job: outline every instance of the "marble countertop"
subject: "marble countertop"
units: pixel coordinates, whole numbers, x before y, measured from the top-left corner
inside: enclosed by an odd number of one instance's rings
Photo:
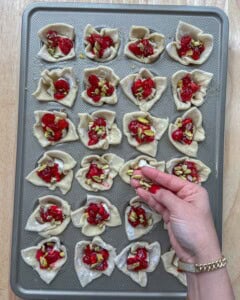
[[[0,25],[0,48],[1,52],[0,63],[1,68],[0,77],[0,122],[1,126],[0,135],[0,234],[0,245],[1,249],[0,262],[0,299],[5,300],[15,300],[19,298],[14,295],[10,288],[9,279],[12,217],[14,198],[15,162],[17,131],[18,89],[19,76],[21,25],[21,16],[25,6],[31,2],[36,2],[29,0],[0,0],[0,7],[1,14]],[[139,0],[97,1],[87,1],[90,2],[104,2],[138,4],[157,4],[217,6],[225,11],[229,18],[230,24],[229,49],[228,81],[226,111],[225,134],[224,176],[223,217],[223,253],[229,259],[228,268],[235,293],[236,299],[240,299],[240,236],[239,232],[240,216],[240,144],[239,140],[240,134],[240,94],[239,90],[240,80],[240,0],[165,0]],[[70,2],[83,2],[85,1],[72,1]]]

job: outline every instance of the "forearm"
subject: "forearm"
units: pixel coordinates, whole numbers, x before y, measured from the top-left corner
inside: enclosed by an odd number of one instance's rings
[[[191,300],[234,300],[235,298],[232,289],[230,281],[226,268],[225,268],[210,272],[195,274],[187,274],[188,290],[188,299]]]

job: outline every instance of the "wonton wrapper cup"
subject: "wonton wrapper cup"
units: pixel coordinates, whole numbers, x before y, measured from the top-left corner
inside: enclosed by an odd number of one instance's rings
[[[69,142],[71,141],[75,141],[79,138],[78,137],[75,126],[72,121],[68,118],[66,113],[57,111],[48,111],[40,110],[34,112],[35,117],[35,121],[36,121],[33,127],[33,133],[34,135],[38,140],[41,145],[41,146],[46,147],[50,145],[55,145],[61,143]],[[56,118],[57,117],[64,119],[68,122],[69,126],[66,135],[62,137],[59,141],[50,141],[45,137],[43,129],[42,130],[41,120],[44,114],[48,114],[46,113],[54,114]]]
[[[138,195],[130,200],[129,204],[126,209],[125,212],[125,229],[127,236],[130,241],[133,240],[138,239],[143,236],[150,232],[158,222],[160,222],[162,218],[160,214],[151,209],[144,200],[142,200]],[[136,227],[131,226],[131,225],[128,221],[128,213],[129,213],[131,209],[131,205],[135,204],[133,203],[140,203],[141,207],[143,207],[145,210],[147,214],[151,214],[151,216],[153,223],[149,225],[146,227],[139,225]]]
[[[34,246],[21,250],[21,255],[24,262],[30,266],[38,273],[40,277],[45,283],[49,284],[54,279],[61,268],[65,263],[67,259],[67,254],[66,247],[60,243],[60,241],[58,237],[52,237],[47,239],[43,240],[35,246]],[[35,257],[36,253],[37,250],[41,248],[42,245],[46,243],[47,242],[55,242],[59,250],[64,252],[65,256],[57,261],[54,265],[54,266],[51,270],[43,269],[40,268],[39,263]]]
[[[205,33],[199,28],[190,24],[180,21],[177,28],[176,35],[176,40],[172,42],[171,42],[167,45],[166,49],[170,57],[184,65],[194,64],[199,65],[204,63],[209,57],[213,49],[213,37],[211,34],[207,34]],[[182,37],[188,35],[189,35],[195,40],[199,40],[203,42],[205,47],[205,49],[198,60],[194,60],[194,59],[188,56],[186,56],[180,57],[177,52],[177,49],[181,48],[180,47],[180,42]]]
[[[126,45],[124,50],[124,54],[128,57],[137,61],[148,64],[151,63],[155,62],[163,51],[165,47],[165,36],[156,32],[152,32],[151,34],[149,28],[142,26],[132,26],[130,30],[129,37],[129,41]],[[152,44],[154,49],[154,53],[151,55],[147,57],[139,57],[137,56],[128,49],[129,45],[136,42],[142,39],[149,39]]]
[[[167,129],[169,120],[155,117],[153,117],[150,113],[137,111],[139,112],[136,112],[126,113],[123,118],[123,131],[128,140],[129,144],[134,147],[139,151],[141,152],[152,156],[155,157],[157,153],[158,143],[158,142],[161,138]],[[155,133],[155,138],[153,142],[147,143],[139,144],[136,140],[131,134],[128,128],[129,123],[133,120],[137,120],[138,117],[146,118],[150,121],[151,125],[154,129]]]
[[[142,287],[146,287],[147,285],[148,278],[147,277],[147,273],[149,272],[153,272],[156,268],[158,265],[160,260],[161,252],[160,243],[156,242],[150,244],[146,242],[136,242],[130,244],[122,250],[120,254],[119,253],[115,259],[115,263],[119,270],[120,270],[125,274],[127,275],[134,281]],[[132,249],[136,249],[139,247],[144,247],[148,250],[149,254],[149,265],[147,269],[136,272],[128,270],[127,267],[127,259],[129,252]]]
[[[167,78],[165,77],[154,76],[150,71],[145,68],[141,68],[139,72],[135,74],[131,74],[127,76],[120,81],[120,84],[122,88],[124,93],[132,102],[138,106],[140,110],[145,112],[150,110],[155,103],[160,99],[164,91],[166,90],[167,86]],[[148,78],[151,78],[155,83],[155,88],[152,89],[152,94],[147,98],[142,100],[138,100],[133,94],[131,89],[134,82],[139,79],[143,80]]]
[[[37,186],[40,186],[47,187],[51,190],[55,190],[58,187],[63,194],[65,194],[70,190],[72,183],[73,177],[73,173],[72,169],[76,166],[76,162],[72,157],[72,156],[65,152],[58,150],[49,150],[51,151],[46,151],[43,155],[38,161],[38,167],[36,168],[27,175],[26,179],[33,184]],[[61,181],[52,183],[48,183],[43,180],[37,175],[37,171],[40,165],[45,163],[49,161],[54,161],[56,158],[58,163],[61,163],[61,167],[62,171],[65,175]]]
[[[63,105],[68,107],[72,107],[76,98],[77,94],[78,88],[77,82],[75,76],[71,67],[66,67],[68,68],[58,69],[49,70],[47,69],[43,70],[41,74],[36,91],[32,94],[37,100],[44,102],[54,101],[55,102]],[[56,100],[54,97],[55,90],[54,86],[54,82],[61,78],[64,79],[69,82],[70,88],[70,89],[68,93],[64,98],[60,100]]]
[[[198,148],[198,142],[205,140],[205,131],[202,126],[202,115],[200,111],[195,106],[184,113],[181,118],[183,119],[190,118],[194,121],[193,122],[195,128],[193,132],[193,140],[191,144],[184,144],[180,142],[176,141],[173,140],[172,135],[173,132],[179,128],[176,124],[177,121],[174,122],[176,123],[172,123],[169,125],[168,134],[170,142],[174,145],[177,150],[187,155],[192,157],[196,157],[197,156]]]
[[[99,66],[95,68],[90,68],[84,69],[83,79],[85,87],[85,89],[82,93],[81,95],[84,101],[94,106],[102,106],[104,103],[112,105],[117,103],[118,99],[117,98],[117,87],[120,79],[111,68],[103,66]],[[107,81],[111,83],[114,88],[114,93],[110,96],[103,96],[98,102],[94,102],[91,97],[90,98],[87,94],[87,88],[90,87],[90,82],[89,84],[88,79],[90,75],[95,75],[99,78]]]
[[[77,172],[75,176],[79,183],[85,190],[97,192],[98,191],[105,191],[111,189],[111,188],[113,184],[113,180],[117,175],[120,169],[124,162],[124,160],[118,156],[112,153],[107,153],[101,156],[97,155],[91,155],[84,157],[81,163],[81,167]],[[103,184],[95,182],[92,182],[91,185],[87,184],[86,181],[86,175],[88,172],[90,165],[92,162],[96,162],[96,163],[101,165],[102,166],[107,165],[110,167],[106,170],[103,171],[105,171],[107,175],[106,179]]]
[[[185,110],[189,109],[192,105],[198,107],[202,105],[204,103],[206,94],[207,93],[207,89],[212,79],[213,75],[212,73],[205,72],[201,70],[193,70],[192,72],[188,72],[183,70],[180,70],[173,74],[172,79],[172,89],[174,100],[177,110]],[[181,99],[180,92],[177,87],[178,81],[185,77],[188,73],[194,82],[200,86],[200,89],[195,93],[193,95],[190,101],[183,102]]]
[[[82,228],[82,233],[87,236],[95,236],[100,235],[106,230],[106,226],[113,227],[114,227],[118,226],[122,224],[120,215],[118,210],[116,206],[115,206],[107,199],[105,197],[92,195],[87,195],[87,201],[85,205],[76,210],[71,213],[72,222],[75,227]],[[85,215],[85,210],[86,210],[90,203],[103,203],[106,208],[107,206],[107,209],[110,215],[110,218],[104,222],[105,223],[100,226],[96,225],[92,225],[88,223],[86,213]]]
[[[74,42],[75,33],[74,32],[74,27],[68,24],[62,23],[52,23],[54,24],[50,24],[43,27],[38,31],[38,35],[41,40],[43,44],[38,54],[39,57],[48,62],[54,62],[65,61],[71,59],[75,57]],[[57,57],[50,55],[47,49],[47,40],[46,35],[49,30],[57,31],[58,35],[69,38],[73,42],[73,46],[69,53],[66,55],[61,51],[59,47],[58,46],[54,55]]]
[[[206,182],[212,170],[201,161],[196,159],[194,159],[187,157],[179,157],[181,158],[176,158],[169,160],[166,164],[166,171],[170,174],[172,174],[173,169],[176,165],[180,163],[184,163],[186,161],[193,162],[195,165],[198,171],[198,174],[200,179],[199,184],[201,184],[201,182]]]
[[[47,196],[39,197],[38,202],[40,203],[32,213],[28,219],[24,230],[36,232],[41,236],[46,238],[46,237],[58,235],[62,233],[66,228],[71,220],[71,208],[69,204],[64,200],[59,197],[52,195],[45,195]],[[62,211],[65,216],[65,218],[61,224],[51,223],[52,222],[39,223],[36,218],[38,216],[40,207],[41,206],[49,205],[55,205],[59,206],[62,210]]]
[[[115,112],[107,110],[100,110],[93,112],[91,115],[87,113],[79,113],[78,115],[80,119],[80,122],[78,126],[78,130],[80,138],[80,139],[85,146],[90,149],[104,149],[104,150],[108,149],[110,145],[116,145],[121,143],[122,138],[122,134],[116,123],[114,123],[116,114]],[[106,128],[107,130],[107,134],[106,138],[102,139],[99,140],[97,144],[92,145],[88,145],[89,138],[88,135],[88,126],[89,122],[92,122],[99,117],[103,118],[106,120],[107,124]]]
[[[106,62],[111,60],[115,58],[118,52],[119,47],[120,43],[120,39],[118,29],[114,28],[109,28],[105,27],[99,30],[97,30],[91,25],[89,24],[85,27],[84,32],[84,36],[85,52],[87,57],[98,62]],[[108,48],[104,51],[103,57],[100,58],[95,55],[91,50],[92,48],[91,44],[87,41],[87,37],[94,33],[103,36],[110,36],[114,43],[114,45]]]

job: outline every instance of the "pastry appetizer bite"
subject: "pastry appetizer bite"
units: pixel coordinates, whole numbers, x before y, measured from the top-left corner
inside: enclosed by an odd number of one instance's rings
[[[95,106],[102,106],[104,103],[109,104],[117,104],[117,94],[116,90],[120,79],[114,72],[110,67],[100,66],[95,68],[88,68],[84,70],[84,79],[85,89],[82,93],[82,97],[84,101]]]
[[[127,161],[121,168],[119,172],[119,174],[123,181],[127,183],[128,184],[130,184],[131,177],[132,177],[135,171],[141,170],[141,166],[142,167],[146,166],[155,168],[163,172],[164,172],[165,168],[165,162],[163,161],[158,161],[155,159],[151,157],[143,155],[141,155],[132,160]]]
[[[129,144],[134,147],[140,152],[145,153],[154,157],[157,152],[158,142],[161,138],[166,130],[168,126],[168,119],[169,118],[165,119],[154,117],[150,114],[146,112],[133,112],[124,114],[123,123],[123,131],[128,140]]]
[[[109,61],[116,57],[119,48],[120,42],[119,34],[118,29],[114,28],[103,28],[98,30],[91,25],[89,24],[85,27],[84,34],[84,40],[86,56],[89,58],[99,62],[104,62]]]
[[[181,271],[178,271],[178,263],[179,259],[176,255],[176,254],[174,250],[170,250],[169,252],[164,253],[161,257],[165,271],[171,274],[175,277],[185,286],[187,286],[187,281],[185,272]]]
[[[165,90],[167,86],[167,78],[165,77],[154,76],[150,71],[144,68],[141,68],[138,74],[131,74],[127,76],[120,81],[120,84],[122,88],[124,93],[132,102],[138,106],[140,110],[145,112],[151,109],[154,104],[159,100]]]
[[[39,81],[38,86],[36,90],[32,95],[38,100],[47,102],[52,101],[59,103],[68,107],[72,107],[77,95],[78,87],[73,70],[71,67],[60,69],[54,69],[50,70],[46,69],[41,73],[41,77]]]
[[[172,42],[167,45],[166,49],[170,57],[184,65],[195,64],[199,65],[204,63],[210,55],[213,49],[213,35],[204,33],[201,29],[190,24],[180,21],[177,28],[176,35],[176,40]]]
[[[110,201],[104,197],[100,196],[91,195],[87,195],[87,201],[85,205],[73,212],[71,214],[72,221],[74,226],[82,229],[82,233],[87,236],[96,236],[101,234],[106,230],[106,226],[113,227],[118,226],[122,224],[121,220],[120,215],[116,206],[112,205]]]
[[[95,192],[100,191],[110,190],[113,184],[113,180],[117,175],[120,169],[124,162],[124,160],[118,156],[112,153],[108,153],[101,156],[97,155],[91,155],[87,156],[83,159],[81,163],[81,167],[76,174],[76,178],[81,186],[88,191],[93,191]]]
[[[177,110],[183,110],[190,109],[191,105],[199,107],[204,103],[207,90],[208,86],[212,80],[213,74],[209,73],[199,70],[194,70],[191,72],[189,72],[181,70],[172,75],[172,88],[174,99],[176,106]]]
[[[161,253],[160,244],[157,242],[150,244],[146,242],[135,242],[137,243],[132,243],[122,250],[122,251],[115,259],[115,263],[119,270],[120,270],[127,275],[134,281],[142,287],[147,287],[147,272],[153,272],[156,268],[159,263]]]
[[[63,194],[66,194],[70,189],[72,184],[73,174],[72,169],[76,166],[76,161],[70,155],[65,152],[57,150],[52,150],[50,151],[46,151],[41,158],[37,162],[38,166],[32,171],[27,175],[26,179],[33,184],[37,186],[43,186],[47,187],[51,190],[55,190],[58,187]]]
[[[62,23],[56,23],[54,24],[50,24],[45,26],[39,30],[38,35],[41,40],[43,44],[38,54],[39,57],[46,61],[51,62],[55,62],[67,60],[71,59],[75,57],[74,42],[75,35],[74,31],[74,27],[70,25]]]
[[[81,241],[76,244],[75,249],[74,264],[77,275],[79,280],[82,287],[84,287],[94,280],[102,276],[102,275],[111,276],[115,266],[114,260],[116,256],[116,252],[114,248],[110,245],[106,243],[99,237],[94,237],[93,241]]]
[[[143,63],[151,63],[155,62],[163,51],[165,46],[165,36],[156,32],[151,32],[149,28],[142,26],[132,26],[129,35],[129,41],[126,45],[124,51],[125,55],[130,58]]]
[[[80,118],[80,122],[78,126],[78,131],[80,139],[87,148],[92,149],[108,149],[110,145],[116,145],[121,143],[122,138],[122,134],[118,127],[116,123],[114,123],[115,119],[116,113],[108,110],[99,110],[92,113],[91,115],[86,113],[79,113],[78,115]]]
[[[202,126],[202,114],[195,106],[187,111],[180,117],[176,119],[175,123],[169,125],[168,133],[170,141],[175,147],[179,151],[189,156],[196,157],[198,149],[198,142],[205,140],[205,132]]]
[[[204,163],[199,160],[194,159],[186,157],[182,157],[180,158],[175,158],[171,160],[169,160],[166,164],[166,169],[169,174],[172,174],[179,177],[184,180],[188,180],[190,182],[201,184],[201,182],[206,182],[211,172],[211,169],[204,164]]]
[[[157,213],[150,208],[145,201],[140,198],[141,197],[136,196],[130,200],[129,204],[126,209],[125,214],[125,229],[127,236],[129,240],[134,240],[139,238],[151,231],[155,224],[161,221],[162,217]]]
[[[34,113],[36,122],[33,127],[33,132],[34,136],[38,139],[39,143],[44,147],[61,143],[78,140],[78,137],[75,126],[70,119],[67,118],[67,114],[65,112],[57,111],[35,111]]]
[[[30,231],[37,232],[40,236],[47,237],[61,234],[65,230],[69,223],[71,219],[70,215],[71,213],[71,208],[69,204],[65,201],[59,197],[52,195],[46,195],[38,199],[39,204],[30,216],[27,221],[25,228],[25,230]]]
[[[48,284],[54,279],[61,268],[65,263],[67,259],[67,252],[65,247],[60,241],[58,237],[53,237],[43,240],[38,244],[34,246],[21,250],[21,255],[24,262],[30,266],[38,273],[40,277],[44,282]]]

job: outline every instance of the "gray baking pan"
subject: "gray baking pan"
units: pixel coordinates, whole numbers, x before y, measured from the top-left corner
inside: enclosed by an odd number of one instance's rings
[[[83,28],[89,23],[99,27],[119,27],[121,44],[118,55],[114,60],[105,64],[113,69],[120,78],[137,71],[144,65],[124,57],[123,51],[131,25],[142,25],[164,34],[167,43],[173,40],[179,20],[185,21],[199,27],[205,32],[211,33],[214,38],[214,47],[210,58],[198,68],[214,74],[205,102],[200,108],[203,115],[203,125],[206,131],[206,140],[199,145],[198,157],[213,170],[205,186],[209,192],[212,210],[218,234],[221,241],[222,206],[223,148],[228,38],[228,19],[222,11],[214,7],[159,6],[95,4],[63,3],[36,3],[28,6],[23,15],[22,32],[20,86],[17,158],[11,270],[11,287],[17,295],[26,299],[149,299],[178,299],[186,297],[186,289],[172,276],[165,272],[161,261],[154,273],[148,274],[148,284],[146,288],[140,287],[116,268],[111,277],[102,276],[84,288],[81,287],[74,270],[73,260],[75,244],[81,240],[90,240],[71,224],[60,236],[61,241],[67,246],[68,260],[51,284],[47,285],[41,280],[36,272],[22,261],[19,250],[36,244],[41,240],[38,235],[24,230],[26,222],[34,207],[39,196],[51,194],[47,188],[34,186],[25,180],[26,175],[33,169],[39,157],[43,154],[44,150],[33,136],[32,129],[34,122],[34,110],[64,108],[56,103],[40,103],[31,95],[36,88],[42,69],[72,66],[78,78],[80,91],[73,107],[65,110],[77,126],[79,112],[91,112],[97,109],[83,102],[80,96],[83,87],[82,76],[84,68],[98,66],[96,62],[78,57],[80,52],[84,52],[83,41]],[[58,63],[47,63],[36,57],[41,45],[37,33],[41,27],[53,22],[61,22],[73,25],[76,32],[76,59]],[[161,99],[150,111],[154,116],[167,117],[172,121],[181,114],[176,110],[171,91],[170,80],[171,75],[181,69],[192,71],[195,66],[183,66],[172,60],[165,51],[156,62],[145,66],[155,73],[168,78],[168,87]],[[123,218],[126,204],[136,193],[117,176],[112,190],[100,193],[112,201],[118,208]],[[102,236],[105,241],[116,247],[118,254],[128,243],[123,225],[115,228],[108,228]],[[71,154],[78,163],[74,171],[78,169],[83,156],[93,153],[103,153],[103,151],[92,152],[77,141],[54,146],[47,149],[61,149]],[[68,201],[74,210],[84,203],[87,194],[74,179],[71,191],[64,196],[58,191],[52,193],[59,196]],[[116,105],[103,107],[117,112],[117,123],[122,129],[122,120],[124,113],[139,109],[125,97],[119,87],[118,92],[119,101]],[[163,254],[169,249],[170,245],[167,233],[162,224],[156,227],[151,233],[140,239],[151,242],[160,241]],[[157,160],[168,160],[182,155],[170,144],[166,133],[159,143]],[[141,154],[130,146],[124,136],[121,146],[111,147],[108,152],[116,153],[127,161]]]

